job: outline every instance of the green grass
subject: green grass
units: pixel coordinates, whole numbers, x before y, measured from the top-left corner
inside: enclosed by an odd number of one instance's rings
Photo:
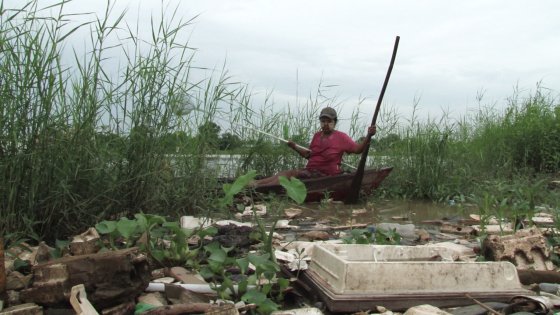
[[[374,157],[385,156],[384,163],[394,166],[394,171],[384,183],[380,193],[400,198],[428,199],[438,201],[475,199],[479,199],[489,193],[498,200],[496,205],[504,199],[511,209],[517,207],[524,202],[528,211],[541,202],[555,207],[554,200],[558,200],[559,192],[547,188],[548,182],[558,176],[560,169],[560,105],[553,92],[538,86],[535,93],[529,95],[512,97],[506,107],[500,111],[493,109],[484,108],[457,121],[450,120],[445,114],[439,121],[428,120],[424,122],[410,121],[408,125],[398,128],[389,136],[379,139]]]

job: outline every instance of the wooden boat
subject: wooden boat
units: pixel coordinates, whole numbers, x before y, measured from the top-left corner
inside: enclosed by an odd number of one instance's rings
[[[350,190],[355,173],[351,173],[345,173],[338,175],[315,178],[305,179],[302,180],[307,188],[307,193],[306,202],[311,202],[323,200],[327,196],[336,200],[344,200]],[[365,194],[369,194],[372,190],[377,188],[393,169],[392,167],[385,167],[377,169],[366,169],[364,172],[361,189]],[[272,193],[279,194],[284,194],[285,192],[284,188],[280,185],[262,185],[255,188],[256,192],[264,194]]]

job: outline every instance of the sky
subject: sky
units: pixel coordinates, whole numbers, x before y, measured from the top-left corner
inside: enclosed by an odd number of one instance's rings
[[[177,8],[176,15],[186,21],[196,16],[183,40],[198,50],[193,61],[197,66],[221,69],[224,64],[234,79],[248,84],[255,95],[270,94],[277,105],[303,106],[304,100],[321,86],[325,95],[339,99],[339,116],[348,118],[361,99],[366,99],[360,107],[365,117],[371,117],[385,78],[396,36],[401,36],[394,68],[384,98],[383,106],[389,106],[405,117],[410,116],[415,108],[420,116],[439,116],[446,112],[457,118],[482,106],[503,108],[516,89],[523,95],[533,93],[539,83],[556,95],[560,89],[560,0],[472,0],[468,1],[442,0],[336,0],[290,0],[276,1],[254,0],[119,0],[113,3],[115,12],[127,11],[125,20],[132,25],[141,21],[140,29],[148,27],[150,15],[158,17],[162,8],[172,13]],[[106,1],[76,0],[67,7],[71,10],[103,13]]]

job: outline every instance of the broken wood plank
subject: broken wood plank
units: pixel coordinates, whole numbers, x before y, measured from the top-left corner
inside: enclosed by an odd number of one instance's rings
[[[186,314],[197,313],[195,314],[204,313],[212,307],[212,304],[204,303],[191,303],[189,304],[182,304],[170,305],[162,307],[155,308],[147,311],[142,314],[147,315],[173,315]]]
[[[42,305],[52,306],[67,305],[72,286],[83,284],[91,303],[98,309],[102,309],[120,304],[127,301],[143,292],[150,280],[150,273],[147,259],[136,247],[124,250],[112,251],[87,255],[65,257],[34,266],[33,271],[33,287],[21,291],[21,297],[23,301],[32,301]]]

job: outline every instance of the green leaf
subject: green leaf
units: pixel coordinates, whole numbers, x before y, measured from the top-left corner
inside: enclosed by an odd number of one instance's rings
[[[116,229],[116,222],[114,221],[104,221],[100,222],[95,225],[96,230],[101,234],[109,234],[115,231]]]
[[[248,291],[243,295],[241,299],[246,302],[250,304],[258,304],[256,305],[263,303],[267,298],[265,294],[257,290],[252,289]]]
[[[150,253],[151,253],[151,256],[159,262],[163,262],[165,258],[165,251],[156,249],[152,249]]]
[[[226,261],[227,255],[225,251],[221,250],[216,250],[215,252],[214,250],[208,259],[212,261],[222,263]]]
[[[288,196],[297,203],[300,204],[304,202],[307,194],[307,189],[302,181],[294,177],[290,179],[284,176],[280,176],[279,179],[280,184],[284,187],[286,191]]]
[[[124,217],[117,222],[117,230],[121,235],[127,239],[129,239],[135,232],[138,227],[138,223],[134,220],[130,220]]]
[[[279,309],[279,306],[271,300],[270,299],[266,299],[266,300],[259,304],[257,309],[258,313],[263,314],[269,314]]]
[[[153,305],[141,302],[137,304],[136,303],[134,313],[135,315],[139,315],[157,307]]]
[[[284,139],[288,139],[289,137],[289,127],[287,123],[285,123],[283,127],[283,135]]]
[[[137,213],[136,215],[135,213],[135,218],[140,229],[140,233],[142,233],[148,230],[148,221],[147,216],[141,213]]]
[[[258,267],[267,263],[269,260],[270,255],[268,254],[259,255],[252,253],[247,256],[247,257],[249,261],[250,262],[256,267]]]
[[[242,276],[245,277],[241,280],[238,280],[238,290],[237,294],[242,294],[246,293],[248,286],[248,279],[246,276]]]
[[[159,215],[147,214],[145,214],[145,218],[147,219],[148,225],[149,226],[162,224],[166,222],[165,218]]]
[[[227,257],[227,252],[223,249],[220,247],[219,243],[215,242],[204,247],[206,251],[210,252],[210,256],[207,260],[220,263],[224,263]]]
[[[282,291],[287,288],[288,288],[290,284],[290,280],[285,278],[278,278],[277,282],[280,288],[280,291]]]
[[[218,233],[218,229],[216,227],[212,226],[205,229],[201,230],[197,233],[200,238],[202,239],[207,236],[212,236],[217,234]]]
[[[207,280],[212,278],[215,274],[208,266],[205,266],[201,268],[199,272],[200,276]]]
[[[215,274],[222,274],[222,273],[224,270],[224,265],[222,262],[211,260],[208,261],[208,266],[210,269]]]
[[[261,291],[263,294],[268,295],[270,292],[272,288],[272,284],[271,283],[267,283],[262,286]]]
[[[247,257],[242,258],[236,259],[236,261],[237,265],[240,267],[240,271],[243,275],[244,274],[247,272],[249,264],[249,259],[248,261]]]
[[[29,261],[27,260],[23,260],[19,258],[17,258],[14,260],[13,267],[14,269],[22,273],[26,273],[25,270],[30,269],[31,265]]]
[[[223,187],[225,194],[224,198],[222,200],[223,203],[227,205],[233,205],[233,197],[240,192],[252,181],[253,181],[256,175],[256,171],[251,169],[248,173],[237,178],[234,183],[230,184],[224,184]]]

